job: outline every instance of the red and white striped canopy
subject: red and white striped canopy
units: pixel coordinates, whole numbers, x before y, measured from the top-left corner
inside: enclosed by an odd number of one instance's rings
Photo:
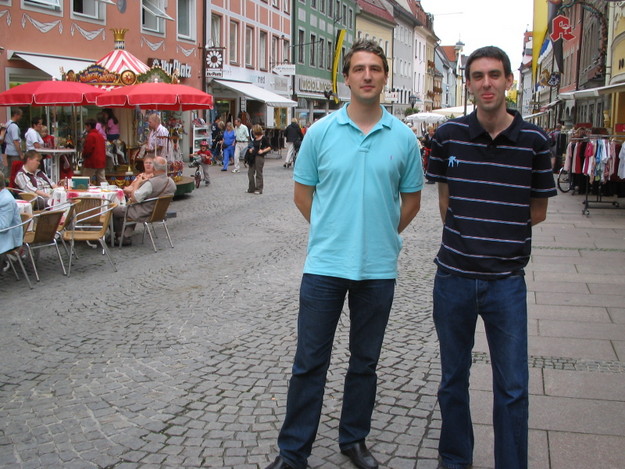
[[[148,66],[132,54],[125,50],[121,49],[115,49],[95,63],[102,66],[111,72],[120,73],[126,70],[131,70],[137,75],[145,73],[151,69]]]

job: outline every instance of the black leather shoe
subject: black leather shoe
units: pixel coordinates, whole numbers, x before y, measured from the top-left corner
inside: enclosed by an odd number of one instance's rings
[[[266,467],[266,469],[294,469],[293,467],[288,464],[283,460],[281,456],[278,456],[273,463]]]
[[[345,449],[341,449],[341,453],[349,457],[349,458],[354,465],[360,469],[378,469],[378,463],[366,446],[364,441],[361,441]]]

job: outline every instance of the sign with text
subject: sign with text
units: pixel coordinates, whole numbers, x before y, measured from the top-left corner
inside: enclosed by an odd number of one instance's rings
[[[154,58],[148,58],[148,65],[151,67],[159,67],[165,71],[168,75],[173,75],[175,70],[177,73],[179,78],[190,78],[192,75],[192,69],[191,65],[185,64],[175,59],[170,60]]]
[[[295,75],[295,64],[280,64],[273,67],[272,71],[277,74],[283,76],[291,76]]]

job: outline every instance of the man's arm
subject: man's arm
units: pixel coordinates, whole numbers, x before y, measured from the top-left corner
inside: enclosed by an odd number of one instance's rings
[[[447,183],[437,182],[438,189],[439,201],[439,209],[441,218],[444,224],[446,218],[446,214],[448,209],[449,203],[449,189]]]
[[[18,125],[14,121],[10,121],[7,126],[7,130],[5,136],[5,140],[12,140],[17,153],[20,159],[23,159],[23,153],[21,149],[21,140],[19,134],[20,130]]]
[[[400,233],[407,227],[420,210],[421,191],[417,192],[407,193],[400,193],[401,199],[401,206],[400,219],[398,227],[398,233]]]
[[[536,225],[546,219],[548,203],[548,198],[530,198],[530,204],[531,226]]]
[[[138,188],[131,193],[130,198],[130,203],[136,203],[141,202],[145,200],[149,197],[152,192],[152,185],[149,179]]]
[[[313,195],[315,191],[315,186],[310,186],[302,184],[295,182],[294,187],[294,202],[297,207],[307,221],[310,223],[311,207],[312,207]]]

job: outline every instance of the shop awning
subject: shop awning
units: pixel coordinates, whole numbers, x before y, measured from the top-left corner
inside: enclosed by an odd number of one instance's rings
[[[617,92],[625,92],[625,83],[619,83],[617,84],[609,85],[601,87],[593,88],[584,90],[580,90],[572,92],[560,93],[559,96],[560,99],[570,100],[585,99],[595,98],[600,96]]]
[[[19,52],[13,52],[12,58],[19,57],[49,75],[55,79],[61,79],[62,75],[60,70],[62,67],[65,73],[71,70],[76,72],[84,70],[87,66],[92,65],[95,61],[68,58],[56,56],[51,56],[30,54]]]
[[[561,100],[560,99],[556,99],[556,100],[549,103],[545,105],[540,108],[541,111],[546,111],[550,110],[556,106],[557,104],[561,102]]]
[[[263,102],[272,107],[296,107],[297,103],[294,101],[254,85],[250,83],[225,80],[213,80],[216,83],[238,92],[254,100]]]
[[[535,119],[541,116],[548,114],[549,111],[543,111],[541,112],[536,113],[529,115],[523,116],[523,119],[526,120],[530,120]]]

